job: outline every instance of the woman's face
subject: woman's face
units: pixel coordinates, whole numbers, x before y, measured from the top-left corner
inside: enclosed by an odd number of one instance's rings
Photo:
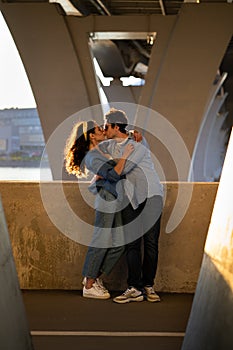
[[[94,137],[95,137],[96,142],[100,142],[104,140],[105,140],[105,136],[104,132],[102,128],[96,124],[95,129]]]

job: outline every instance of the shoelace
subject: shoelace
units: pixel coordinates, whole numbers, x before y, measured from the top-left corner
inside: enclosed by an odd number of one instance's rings
[[[151,287],[147,287],[146,290],[147,294],[155,294],[155,292],[153,288]]]
[[[93,282],[93,288],[97,291],[103,294],[106,292],[95,282],[94,284]]]
[[[94,282],[96,288],[99,289],[104,290],[102,291],[107,292],[107,289],[105,288],[101,279],[97,278],[95,282],[95,284]],[[85,287],[86,282],[86,278],[85,276],[82,282],[82,283]]]
[[[127,294],[131,293],[131,289],[129,288],[127,288],[125,292],[124,291],[123,295],[127,295]]]
[[[104,291],[107,292],[107,290],[103,284],[103,281],[101,279],[97,278],[96,281],[97,286]]]

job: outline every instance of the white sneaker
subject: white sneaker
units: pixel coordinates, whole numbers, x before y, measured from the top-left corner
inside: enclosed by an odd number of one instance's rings
[[[100,288],[107,293],[109,293],[109,292],[105,286],[104,285],[102,279],[98,278],[97,278],[95,282],[99,288]],[[82,282],[83,286],[87,285],[86,284],[86,278],[85,276]]]
[[[144,296],[143,296],[142,292],[133,287],[132,287],[130,288],[129,288],[122,294],[121,295],[114,298],[113,301],[119,303],[127,303],[133,301],[140,302],[144,300]]]
[[[159,302],[160,300],[160,298],[158,294],[154,291],[153,287],[149,286],[145,287],[144,288],[146,293],[146,297],[148,301],[153,302]]]
[[[96,279],[96,283],[98,286],[100,288],[104,291],[108,293],[110,293],[108,291],[104,285],[102,279],[98,278]]]
[[[83,297],[89,298],[100,299],[108,299],[110,298],[110,294],[99,287],[96,282],[92,285],[92,287],[88,289],[84,286],[83,289]]]

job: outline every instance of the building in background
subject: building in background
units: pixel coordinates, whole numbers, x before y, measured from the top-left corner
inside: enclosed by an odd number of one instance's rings
[[[36,108],[17,109],[11,108],[13,109],[6,109],[0,110],[0,165],[3,166],[23,165],[23,163],[27,163],[27,165],[38,166],[40,165],[41,156],[44,150],[45,144],[43,133],[38,113]]]

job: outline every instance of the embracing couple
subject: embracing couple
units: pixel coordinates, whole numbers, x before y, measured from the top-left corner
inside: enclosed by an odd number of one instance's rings
[[[119,303],[127,303],[133,301],[141,301],[145,299],[151,302],[158,302],[160,298],[154,289],[154,281],[156,273],[158,260],[158,246],[161,217],[163,206],[163,188],[153,164],[147,142],[139,133],[130,134],[128,130],[128,119],[124,111],[111,108],[105,115],[104,127],[97,125],[96,121],[80,122],[73,127],[71,134],[67,140],[65,151],[65,163],[66,171],[70,174],[74,174],[79,178],[86,177],[90,171],[94,176],[89,187],[90,191],[96,195],[95,206],[95,222],[92,240],[88,248],[83,268],[83,297],[99,299],[110,299],[110,294],[104,285],[101,276],[109,275],[122,254],[126,254],[128,272],[127,281],[128,287],[124,293],[114,298],[113,301]]]

